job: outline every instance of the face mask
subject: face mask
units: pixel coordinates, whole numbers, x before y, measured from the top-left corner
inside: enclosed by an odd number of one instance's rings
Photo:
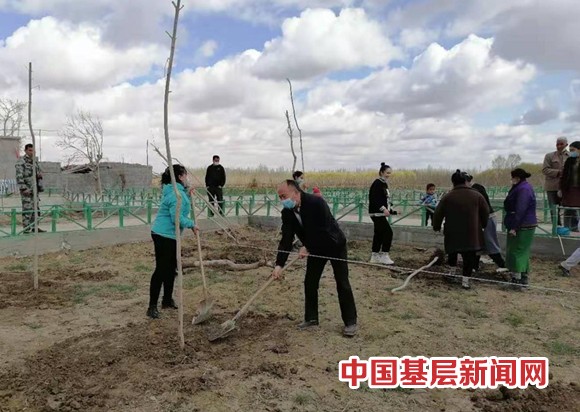
[[[573,158],[575,158],[579,157],[579,153],[580,154],[578,151],[573,151],[571,152],[570,152],[569,156]]]
[[[296,206],[296,202],[292,199],[283,199],[281,203],[284,209],[294,209]]]
[[[219,165],[219,162],[214,161],[213,163],[215,166]]]
[[[304,183],[304,179],[303,178],[300,178],[296,179],[297,184],[301,185],[302,184]]]

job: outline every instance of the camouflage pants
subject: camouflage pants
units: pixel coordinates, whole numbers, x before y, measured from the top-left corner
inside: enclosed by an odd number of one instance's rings
[[[33,196],[21,196],[22,206],[22,224],[25,230],[34,230],[34,226],[35,218]],[[38,202],[37,204],[37,210],[39,209]]]

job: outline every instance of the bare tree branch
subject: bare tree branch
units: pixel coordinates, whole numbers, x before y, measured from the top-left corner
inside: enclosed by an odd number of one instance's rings
[[[285,114],[287,121],[287,133],[290,139],[290,146],[293,159],[292,171],[294,171],[296,167],[297,157],[294,149],[293,136],[293,132],[288,111],[286,111]]]
[[[73,162],[86,161],[92,169],[92,173],[96,183],[96,190],[98,194],[102,194],[102,188],[100,172],[100,164],[103,158],[103,130],[101,122],[99,118],[94,118],[90,112],[80,111],[68,117],[65,126],[59,133],[60,138],[55,145],[68,152],[67,161],[69,164]]]
[[[21,127],[23,118],[23,113],[26,106],[25,102],[17,100],[5,99],[0,99],[0,121],[2,124],[2,128],[3,136],[10,137],[19,137]]]
[[[287,78],[288,84],[289,82],[290,96],[293,114],[294,122],[299,133],[299,141],[300,145],[301,161],[302,171],[304,172],[305,171],[304,160],[303,143],[302,136],[302,132],[298,124],[297,119],[294,102],[293,95],[292,85],[291,80]],[[293,170],[294,172],[294,167]]]

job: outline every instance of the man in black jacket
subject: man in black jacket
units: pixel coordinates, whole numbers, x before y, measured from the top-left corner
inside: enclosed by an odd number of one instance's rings
[[[214,155],[212,165],[208,166],[206,173],[205,180],[206,187],[208,192],[209,201],[213,206],[218,208],[221,215],[224,215],[223,206],[223,187],[226,182],[226,176],[224,167],[220,163],[220,158],[218,155]],[[211,209],[208,215],[213,216]]]
[[[357,329],[357,313],[354,298],[348,276],[346,238],[331,213],[327,204],[322,198],[302,192],[294,180],[287,180],[278,186],[278,194],[283,206],[282,217],[282,238],[279,244],[276,266],[271,275],[277,279],[281,279],[281,271],[288,258],[295,235],[300,239],[304,246],[300,250],[299,254],[303,258],[308,256],[306,273],[304,282],[305,300],[305,313],[304,322],[299,325],[300,330],[318,325],[318,291],[320,279],[327,261],[330,260],[334,272],[342,318],[345,325],[343,332],[344,336],[355,336]]]

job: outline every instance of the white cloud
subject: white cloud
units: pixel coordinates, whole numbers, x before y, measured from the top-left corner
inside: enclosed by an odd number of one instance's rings
[[[213,57],[218,48],[218,44],[217,41],[213,40],[206,40],[201,46],[198,51],[198,52],[201,57],[208,58]]]
[[[306,9],[300,16],[285,20],[282,26],[282,36],[266,43],[262,55],[256,65],[255,72],[262,77],[304,79],[334,71],[354,69],[362,67],[379,67],[400,56],[399,50],[392,45],[388,38],[383,35],[380,24],[368,18],[363,9],[343,9],[338,16],[328,9]]]
[[[571,70],[580,71],[580,43],[578,39],[580,35],[580,28],[577,18],[580,14],[580,2],[573,0],[560,0],[546,1],[534,0],[527,3],[528,7],[515,9],[501,16],[500,25],[495,36],[494,51],[507,59],[520,59],[528,61],[548,70]]]
[[[517,62],[508,62],[491,54],[492,40],[471,36],[459,44],[448,50],[437,44],[430,45],[425,52],[415,58],[410,68],[383,69],[361,80],[324,83],[310,95],[310,105],[315,107],[334,100],[344,101],[364,109],[386,113],[404,113],[407,118],[445,116],[456,113],[466,113],[493,108],[518,101],[520,92],[526,83],[533,78],[535,72],[533,67]]]
[[[28,25],[17,30],[0,45],[0,66],[4,68],[0,76],[4,80],[4,84],[12,84],[16,82],[27,83],[27,74],[25,68],[28,62],[33,62],[35,84],[45,88],[54,88],[68,90],[95,90],[140,76],[148,74],[154,65],[164,62],[166,51],[154,45],[130,48],[126,50],[119,50],[104,43],[100,29],[88,24],[75,25],[57,20],[51,17],[46,17],[40,20],[31,20]]]
[[[512,11],[490,0],[491,11],[480,19],[469,18],[477,8],[459,8],[454,25],[434,26],[426,10],[438,5],[450,11],[462,1],[440,0],[422,3],[425,25],[411,24],[402,32],[376,20],[377,15],[347,8],[338,14],[330,10],[309,10],[284,22],[281,35],[267,43],[262,50],[241,50],[210,66],[185,69],[179,57],[186,49],[177,50],[180,64],[174,73],[170,106],[170,132],[174,154],[190,166],[205,166],[216,152],[220,154],[226,166],[291,166],[284,111],[291,109],[285,76],[293,79],[298,119],[303,130],[307,169],[377,167],[384,160],[397,169],[422,166],[473,167],[489,164],[493,156],[515,150],[527,161],[539,161],[542,154],[553,147],[553,137],[562,130],[554,130],[548,137],[530,125],[501,125],[491,128],[476,128],[471,115],[519,102],[531,93],[523,93],[535,73],[534,67],[516,59],[510,61],[492,51],[497,50],[493,40],[471,35],[449,50],[435,43],[424,49],[425,45],[441,33],[452,36],[472,28],[485,31]],[[91,1],[23,0],[23,6],[60,16],[31,22],[0,45],[0,96],[26,97],[26,64],[34,54],[35,82],[42,88],[35,91],[34,126],[58,130],[68,115],[80,107],[102,118],[105,129],[105,152],[108,159],[145,162],[145,141],[155,136],[158,144],[163,144],[163,80],[160,72],[150,73],[156,63],[165,63],[168,45],[156,46],[160,20],[170,18],[171,4],[158,1],[131,14],[131,4],[110,0]],[[277,18],[293,7],[324,7],[359,6],[361,1],[251,0],[187,3],[184,12],[224,12],[250,19]],[[321,78],[331,72],[373,68],[366,77],[337,81]],[[228,49],[228,39],[213,36],[196,53],[207,58],[215,55],[216,47]],[[389,67],[390,62],[402,55],[385,34],[387,29],[411,58],[421,51],[406,67]],[[43,159],[61,159],[61,153],[54,147],[55,135],[43,132]],[[532,104],[520,123],[534,123],[539,117],[533,110],[555,106],[550,99]],[[199,39],[184,17],[181,28],[183,35]],[[124,24],[139,19],[138,29],[128,28],[125,36]],[[150,152],[150,160],[159,171],[162,162]],[[129,82],[148,73],[150,81]],[[368,0],[364,4],[382,5],[382,1]],[[559,121],[542,127],[561,127]],[[400,11],[400,21],[411,16]]]
[[[544,97],[537,99],[533,107],[527,111],[518,119],[514,121],[514,125],[539,125],[559,118],[560,113],[555,103]]]
[[[161,42],[166,40],[165,31],[170,25],[168,21],[167,27],[162,29],[161,23],[173,14],[173,8],[170,1],[146,0],[74,0],[6,0],[4,4],[0,3],[0,10],[12,11],[38,18],[44,17],[48,15],[58,19],[71,22],[76,24],[85,22],[100,29],[104,39],[118,47],[130,47],[148,42]]]
[[[399,35],[399,43],[407,50],[411,49],[413,50],[422,48],[437,39],[439,35],[437,30],[432,30],[417,28],[411,28],[409,29],[403,29]]]

